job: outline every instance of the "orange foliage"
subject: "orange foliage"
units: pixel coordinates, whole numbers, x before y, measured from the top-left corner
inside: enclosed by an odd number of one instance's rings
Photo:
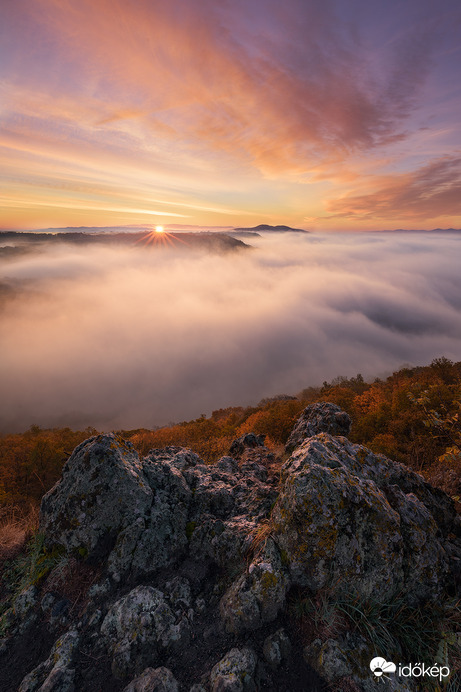
[[[297,418],[305,406],[316,401],[328,401],[340,405],[352,418],[351,440],[364,445],[425,473],[430,473],[430,469],[453,443],[454,430],[461,437],[457,418],[461,399],[461,364],[441,358],[426,367],[404,368],[384,380],[366,384],[360,374],[353,378],[339,377],[321,387],[307,387],[297,398],[282,396],[264,400],[256,407],[231,407],[214,411],[209,418],[202,416],[194,420],[154,430],[139,429],[119,432],[132,442],[142,457],[151,449],[174,445],[190,448],[208,463],[228,453],[232,440],[248,432],[266,435],[266,446],[278,448],[285,443]],[[59,478],[63,464],[75,446],[95,432],[92,428],[77,432],[68,429],[41,430],[36,425],[25,433],[0,436],[0,505],[39,503],[40,498]],[[454,487],[453,474],[449,473],[450,464],[446,457],[444,467],[434,467],[434,478],[444,478],[447,486]],[[438,421],[439,417],[450,424],[434,426],[429,421]]]

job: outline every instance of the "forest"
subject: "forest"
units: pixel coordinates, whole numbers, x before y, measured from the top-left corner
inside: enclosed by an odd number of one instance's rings
[[[362,444],[410,467],[453,497],[460,511],[461,481],[461,364],[440,356],[427,366],[403,367],[387,378],[366,382],[360,374],[350,378],[339,376],[319,387],[306,387],[295,396],[282,394],[260,401],[258,405],[233,407],[215,410],[209,417],[202,415],[196,419],[156,429],[117,430],[126,439],[130,440],[142,456],[151,449],[172,445],[189,447],[209,463],[226,454],[233,440],[247,432],[266,435],[265,445],[274,453],[278,464],[284,459],[284,445],[297,418],[306,405],[319,401],[329,401],[342,407],[352,418],[351,441]],[[92,428],[76,431],[66,428],[44,429],[33,424],[26,432],[0,435],[0,520],[5,521],[18,513],[23,515],[37,508],[42,497],[59,479],[64,464],[76,445],[99,431]]]

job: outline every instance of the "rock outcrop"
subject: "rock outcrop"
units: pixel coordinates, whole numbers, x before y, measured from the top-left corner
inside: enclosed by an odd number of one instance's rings
[[[350,433],[351,420],[347,413],[341,410],[339,406],[326,402],[308,405],[297,421],[290,435],[285,447],[286,451],[290,453],[307,439],[316,435],[319,433],[324,432],[334,436],[346,436]]]
[[[49,578],[22,591],[6,618],[9,636],[0,647],[4,661],[20,647],[21,637],[32,636],[37,628],[45,628],[54,642],[48,657],[28,664],[18,684],[21,692],[116,690],[128,692],[255,692],[259,690],[324,690],[326,684],[367,692],[380,689],[379,680],[371,674],[367,662],[377,654],[371,641],[335,615],[335,602],[360,604],[399,599],[403,608],[433,607],[455,590],[461,562],[461,526],[451,499],[408,468],[347,440],[351,420],[336,405],[324,403],[306,407],[286,444],[292,455],[280,464],[280,481],[267,472],[275,463],[261,436],[246,435],[233,443],[229,455],[208,466],[194,452],[176,446],[153,450],[141,460],[132,445],[114,434],[94,436],[76,448],[64,468],[62,478],[42,500],[40,526],[45,541],[44,556],[58,556],[72,581],[85,569],[94,574],[73,604],[64,579]],[[307,609],[308,628],[292,624],[297,602]],[[416,690],[411,681],[393,678],[391,690]],[[320,602],[331,615],[329,626],[322,626],[322,614],[314,610]],[[67,606],[52,616],[60,602]]]

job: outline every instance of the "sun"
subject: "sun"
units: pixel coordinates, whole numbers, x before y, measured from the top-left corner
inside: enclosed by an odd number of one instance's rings
[[[164,227],[161,225],[157,225],[155,228],[156,233],[163,233],[164,231]]]

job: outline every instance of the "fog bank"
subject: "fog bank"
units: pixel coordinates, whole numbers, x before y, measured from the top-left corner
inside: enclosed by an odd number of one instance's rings
[[[250,240],[254,249],[225,255],[190,252],[187,247],[160,250],[154,247],[50,246],[43,251],[18,256],[0,264],[1,362],[2,400],[0,404],[0,426],[3,431],[22,430],[35,423],[44,426],[94,426],[100,429],[147,427],[193,418],[221,407],[257,403],[262,397],[295,392],[339,375],[373,377],[394,370],[403,363],[424,364],[441,355],[461,360],[461,235],[391,234],[348,235],[280,234]]]

